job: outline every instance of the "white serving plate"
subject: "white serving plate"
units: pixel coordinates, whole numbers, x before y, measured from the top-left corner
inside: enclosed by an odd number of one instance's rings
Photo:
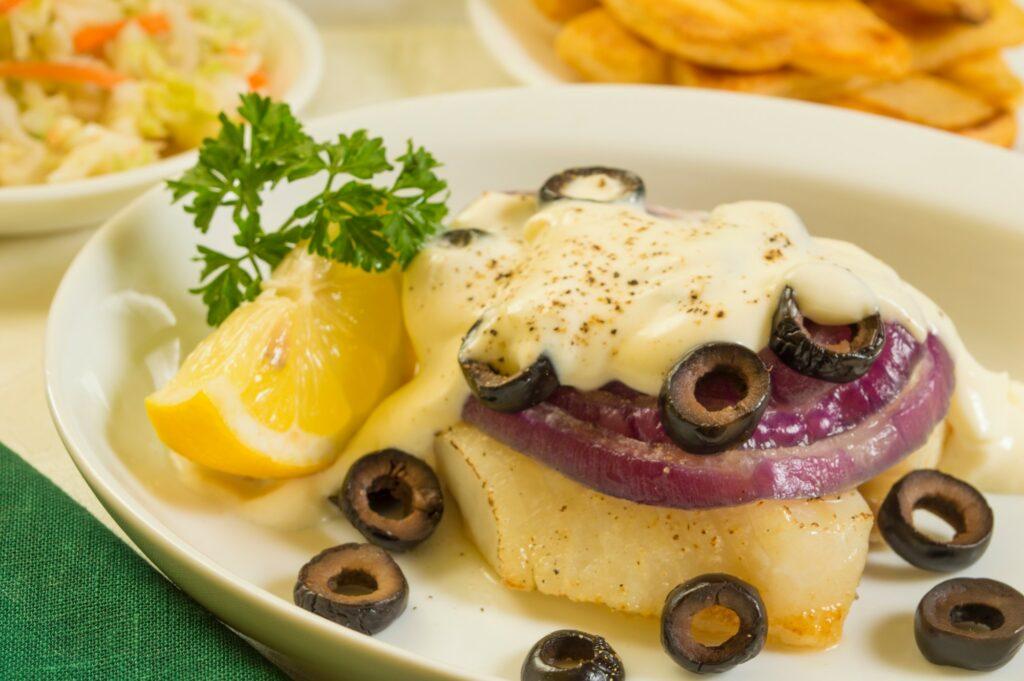
[[[196,152],[190,151],[166,158],[151,164],[115,173],[62,183],[0,188],[0,237],[5,235],[49,232],[95,225],[108,218],[130,201],[158,182],[179,174],[195,162]],[[267,56],[271,86],[274,95],[301,111],[313,97],[322,78],[324,58],[322,45],[318,31],[309,18],[287,0],[238,0],[252,6],[252,10],[274,28],[270,31],[271,43]]]
[[[69,269],[53,303],[46,341],[46,377],[53,418],[78,468],[117,522],[160,570],[231,626],[277,651],[311,677],[390,680],[517,679],[520,662],[534,641],[555,628],[574,627],[605,635],[622,656],[632,681],[682,678],[659,648],[656,622],[532,593],[513,592],[500,585],[462,533],[458,512],[450,506],[438,534],[414,553],[397,557],[411,584],[410,608],[402,618],[376,638],[364,637],[292,606],[291,591],[298,568],[319,549],[357,537],[343,519],[296,534],[264,528],[190,492],[174,474],[143,413],[142,400],[159,376],[173,370],[178,349],[189,350],[205,331],[199,302],[186,292],[198,272],[190,257],[198,234],[180,209],[170,207],[165,189],[147,193],[100,229]],[[759,198],[790,202],[816,233],[852,239],[885,258],[946,307],[960,324],[966,340],[984,361],[1024,377],[1024,298],[1015,294],[1024,284],[1024,160],[1015,154],[923,128],[795,102],[683,89],[583,86],[492,91],[397,102],[337,115],[312,126],[317,137],[366,126],[397,148],[410,136],[442,158],[455,209],[486,188],[536,188],[550,173],[572,165],[603,163],[634,169],[646,178],[653,202],[704,209],[732,199]],[[794,654],[771,650],[729,674],[734,679],[919,679],[948,673],[923,661],[913,642],[912,614],[920,597],[943,578],[911,569],[887,553],[874,553],[840,646],[826,652]],[[1024,498],[996,497],[997,532],[987,555],[966,574],[990,576],[1024,588],[1024,546],[1014,537],[1024,522]],[[1024,677],[1023,655],[1002,671],[1004,678]],[[269,208],[280,214],[280,201],[270,200]]]
[[[581,82],[579,75],[559,59],[554,49],[554,40],[558,33],[558,24],[550,21],[534,7],[532,0],[467,0],[468,11],[481,41],[510,76],[527,85],[546,85]],[[1005,51],[1008,63],[1020,78],[1024,78],[1024,47]],[[1018,127],[1024,131],[1024,108],[1018,112]],[[1017,150],[1024,151],[1024,133],[1018,135]],[[1023,6],[1024,0],[1018,0]]]

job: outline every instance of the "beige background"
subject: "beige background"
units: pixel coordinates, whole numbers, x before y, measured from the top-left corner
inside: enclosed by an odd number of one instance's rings
[[[326,78],[305,116],[310,118],[377,101],[449,91],[509,85],[513,84],[484,50],[467,22],[463,0],[301,0],[321,29],[326,51]],[[15,451],[111,527],[113,523],[78,474],[53,428],[46,405],[42,363],[45,323],[50,301],[66,267],[92,231],[88,230],[42,237],[0,240],[0,441]]]

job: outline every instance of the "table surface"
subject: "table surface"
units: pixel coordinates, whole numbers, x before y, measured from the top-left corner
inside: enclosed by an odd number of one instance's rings
[[[326,78],[306,113],[307,119],[383,100],[459,90],[513,85],[481,45],[469,25],[462,0],[296,0],[313,16],[322,32],[326,53]],[[27,238],[0,238],[0,439],[120,535],[124,536],[96,500],[67,454],[51,422],[45,398],[43,371],[43,343],[46,319],[51,299],[67,266],[91,234],[90,230]]]

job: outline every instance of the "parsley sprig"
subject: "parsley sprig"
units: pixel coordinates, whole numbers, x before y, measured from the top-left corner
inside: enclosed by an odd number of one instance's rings
[[[177,180],[168,182],[175,202],[188,198],[185,208],[200,231],[207,234],[218,211],[229,208],[237,233],[232,238],[239,251],[231,255],[200,244],[196,259],[203,263],[199,286],[191,290],[201,296],[208,309],[207,321],[216,327],[243,302],[258,296],[264,278],[296,246],[303,243],[309,252],[372,272],[385,271],[396,263],[405,268],[446,217],[446,183],[433,172],[440,165],[429,152],[408,142],[405,153],[395,159],[398,169],[390,183],[376,184],[369,182],[379,174],[395,170],[381,138],[371,138],[364,129],[319,143],[307,134],[287,105],[255,94],[243,94],[237,122],[222,114],[220,134],[203,142],[197,164]],[[296,208],[283,223],[269,230],[263,223],[261,211],[265,193],[277,185],[315,176],[323,178],[322,189]]]

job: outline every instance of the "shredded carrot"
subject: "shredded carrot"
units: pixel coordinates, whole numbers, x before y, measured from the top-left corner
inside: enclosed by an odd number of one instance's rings
[[[171,24],[169,19],[166,14],[158,12],[140,15],[135,19],[145,32],[151,35],[156,35],[168,32],[171,28]]]
[[[24,80],[41,80],[66,83],[77,83],[90,84],[105,88],[112,88],[124,80],[124,75],[106,67],[91,65],[72,63],[20,61],[0,61],[0,78],[8,78]]]
[[[265,70],[261,69],[257,69],[248,75],[248,84],[251,91],[258,91],[264,89],[269,83],[269,77]]]
[[[93,52],[117,37],[122,30],[132,21],[137,22],[142,29],[150,35],[155,35],[169,31],[171,26],[168,17],[162,13],[157,12],[140,15],[129,20],[122,20],[106,23],[87,25],[78,30],[73,37],[73,43],[76,52],[81,53]]]
[[[0,14],[6,13],[12,10],[25,1],[23,0],[0,0]]]

